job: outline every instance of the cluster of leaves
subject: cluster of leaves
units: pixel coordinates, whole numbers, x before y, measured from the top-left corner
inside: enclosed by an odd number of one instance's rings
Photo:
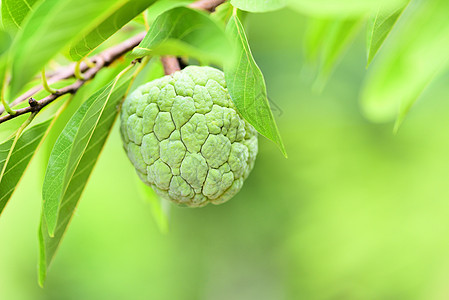
[[[449,22],[447,15],[449,8],[449,2],[442,0],[407,0],[381,1],[377,0],[355,1],[351,0],[335,1],[328,0],[308,1],[297,1],[296,8],[304,9],[311,13],[304,43],[306,56],[309,62],[318,66],[318,74],[315,85],[320,88],[328,78],[339,59],[360,31],[366,30],[367,67],[368,73],[361,91],[361,107],[367,118],[376,122],[386,122],[396,119],[395,132],[411,107],[429,83],[437,76],[448,68]]]
[[[13,118],[18,127],[0,146],[0,214],[5,207],[34,154],[46,138],[51,140],[42,192],[42,214],[39,232],[40,250],[39,279],[42,285],[45,279],[48,267],[60,243],[91,173],[116,119],[120,105],[125,96],[140,83],[162,75],[158,55],[174,55],[196,60],[203,64],[213,64],[224,68],[232,97],[243,116],[254,125],[259,132],[277,143],[285,155],[284,148],[268,103],[264,79],[252,56],[237,10],[229,3],[225,3],[212,14],[188,7],[191,1],[149,0],[111,0],[99,1],[75,0],[2,0],[1,5],[3,26],[0,30],[0,73],[2,85],[2,100],[6,109],[11,101],[32,85],[39,84],[34,78],[42,69],[50,67],[52,62],[80,62],[96,53],[120,31],[125,39],[132,30],[120,30],[128,23],[139,29],[148,29],[145,37],[136,48],[107,72],[101,73],[73,96],[55,102],[38,113],[32,113],[27,119]],[[50,92],[41,91],[33,97],[43,97]],[[12,109],[24,107],[27,103],[22,103]],[[65,82],[60,82],[61,86],[76,79],[70,79]],[[137,67],[131,61],[142,61]],[[155,206],[155,211],[162,208]]]
[[[338,0],[277,0],[263,1],[231,0],[232,4],[240,9],[255,12],[263,12],[275,10],[286,6],[299,12],[307,17],[308,21],[304,42],[306,61],[317,68],[317,75],[314,86],[321,89],[348,47],[362,30],[366,30],[367,68],[369,67],[368,74],[361,92],[361,104],[366,117],[375,122],[384,122],[396,119],[395,129],[396,131],[411,107],[430,82],[449,67],[449,19],[447,15],[449,8],[449,2],[444,0]]]
[[[365,30],[368,74],[361,92],[361,105],[366,117],[375,122],[384,122],[396,119],[396,131],[411,107],[430,82],[449,67],[449,19],[447,15],[449,8],[449,2],[444,0],[324,0],[270,0],[266,1],[248,0],[231,0],[232,5],[242,10],[252,12],[267,12],[287,7],[304,15],[309,22],[305,33],[304,46],[306,61],[316,68],[317,74],[314,87],[319,89],[323,87],[337,64],[349,46],[361,31]]]
[[[33,155],[45,138],[51,141],[42,194],[42,215],[39,233],[40,249],[40,283],[44,282],[48,267],[60,243],[91,173],[114,123],[122,100],[138,84],[162,75],[158,55],[174,55],[195,60],[203,64],[213,64],[223,68],[231,97],[240,113],[263,135],[275,142],[285,156],[285,150],[269,105],[264,78],[252,55],[241,20],[241,11],[256,13],[273,11],[287,6],[307,16],[309,23],[304,44],[308,61],[318,66],[317,85],[322,85],[330,75],[336,63],[359,31],[367,24],[368,66],[372,61],[386,40],[388,49],[379,54],[363,88],[362,101],[366,114],[374,120],[386,120],[399,116],[399,121],[433,77],[447,67],[449,36],[448,4],[446,0],[409,1],[403,0],[263,0],[232,0],[221,5],[211,14],[189,7],[190,1],[173,0],[1,0],[0,51],[0,92],[4,105],[37,83],[34,77],[43,69],[55,62],[82,61],[96,53],[121,33],[126,37],[133,30],[121,30],[129,22],[138,30],[148,28],[145,38],[125,59],[97,76],[74,96],[63,98],[38,113],[32,113],[27,119],[14,118],[15,130],[0,146],[0,215],[9,200]],[[143,63],[137,67],[129,63],[135,58]],[[45,91],[40,91],[35,97],[45,96]],[[395,38],[386,39],[392,30]],[[63,86],[74,79],[58,83]],[[23,107],[27,103],[22,103],[12,109]]]

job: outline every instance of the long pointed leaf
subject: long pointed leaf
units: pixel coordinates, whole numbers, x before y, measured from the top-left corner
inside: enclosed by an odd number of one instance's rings
[[[129,0],[126,4],[116,10],[113,14],[71,46],[69,52],[72,59],[76,61],[82,59],[126,24],[142,12],[148,7],[153,4],[156,0]]]
[[[13,148],[14,137],[6,141],[0,145],[0,215],[12,195],[18,183],[23,175],[37,148],[47,131],[53,119],[48,120],[33,126],[23,132],[18,139],[14,147]]]
[[[254,126],[257,131],[277,144],[284,156],[286,156],[286,152],[271,110],[269,105],[264,77],[257,65],[250,50],[243,26],[237,16],[233,15],[230,19],[226,31],[230,37],[236,41],[236,52],[234,58],[230,63],[226,64],[224,69],[227,86],[232,99],[238,110],[247,121]]]
[[[195,0],[158,0],[157,2],[150,7],[147,11],[147,15],[148,21],[150,25],[151,26],[158,16],[171,9],[182,6],[187,6]]]
[[[44,67],[47,62],[51,59],[59,52],[68,47],[70,43],[74,42],[100,24],[126,2],[122,0],[46,0],[40,2],[28,19],[22,30],[18,34],[11,50],[12,78],[10,88],[11,98],[14,98],[23,86]]]
[[[99,130],[104,130],[101,120],[107,105],[111,102],[117,102],[121,99],[125,92],[122,85],[120,89],[114,91],[116,81],[113,81],[105,88],[95,94],[82,105],[74,115],[66,126],[56,142],[51,154],[45,177],[43,191],[43,208],[44,214],[49,230],[50,235],[54,234],[59,215],[61,203],[67,193],[67,189],[75,174],[75,172],[89,145],[91,143],[93,134]]]
[[[288,1],[286,0],[266,0],[262,1],[258,0],[231,0],[231,4],[238,9],[250,12],[264,12],[277,10],[282,8],[285,7]]]
[[[23,21],[29,12],[33,10],[33,7],[37,0],[1,0],[1,7],[2,19],[3,25],[6,30],[14,32],[21,28]]]
[[[367,34],[367,45],[368,55],[367,64],[368,66],[376,55],[383,43],[393,28],[406,6],[406,5],[403,6],[390,8],[388,9],[383,8],[378,10],[378,11],[369,23]]]
[[[117,107],[127,90],[131,80],[128,76],[116,85],[112,82],[89,98],[78,110],[71,119],[56,142],[49,161],[43,189],[43,212],[39,232],[40,248],[39,281],[41,285],[45,282],[48,267],[52,260],[65,232],[91,173],[106,141],[118,113]]]
[[[305,36],[305,48],[306,56],[310,62],[318,66],[318,74],[315,85],[319,90],[325,84],[338,62],[354,39],[362,24],[363,18],[311,18],[309,22],[309,26]]]
[[[169,228],[169,211],[171,203],[167,200],[158,197],[158,195],[154,192],[152,188],[146,185],[139,179],[136,181],[139,186],[139,190],[142,198],[150,204],[151,212],[155,222],[162,233],[167,233]]]
[[[12,41],[10,36],[7,32],[0,29],[0,56],[1,56],[7,51],[10,46],[11,42]]]
[[[449,4],[446,0],[430,0],[419,2],[408,10],[404,20],[404,26],[398,27],[395,37],[379,55],[373,65],[362,92],[362,106],[368,118],[379,122],[392,120],[400,114],[402,119],[411,106],[434,77],[449,67],[449,19],[447,15]]]
[[[351,17],[362,16],[377,10],[379,6],[390,8],[403,5],[408,0],[290,0],[289,3],[292,8],[298,10],[299,12],[315,16]]]
[[[8,50],[10,47],[12,41],[11,38],[7,32],[0,29],[0,95],[2,95],[2,92],[4,87],[4,83],[6,72],[7,58]]]

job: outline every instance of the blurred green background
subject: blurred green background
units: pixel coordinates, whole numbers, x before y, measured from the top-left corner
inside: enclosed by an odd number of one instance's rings
[[[150,206],[140,196],[137,177],[122,148],[117,126],[106,146],[49,273],[45,289],[39,288],[37,282],[38,243],[37,232],[39,221],[43,161],[35,159],[0,220],[0,299],[10,300],[33,299],[262,299],[395,299],[449,299],[449,138],[448,75],[432,83],[412,110],[396,136],[392,132],[393,124],[372,124],[361,115],[358,99],[365,74],[364,36],[360,35],[335,71],[321,94],[312,91],[312,74],[304,67],[301,42],[305,25],[303,17],[287,9],[275,13],[250,15],[247,21],[248,35],[254,55],[266,78],[270,99],[283,111],[275,113],[289,156],[285,160],[274,144],[261,137],[257,164],[241,192],[226,204],[196,209],[171,207],[169,234],[161,234],[151,214]]]

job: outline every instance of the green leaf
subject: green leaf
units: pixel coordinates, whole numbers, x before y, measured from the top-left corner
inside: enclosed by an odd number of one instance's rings
[[[393,28],[406,6],[406,5],[399,7],[395,7],[392,9],[379,9],[377,13],[371,19],[368,26],[367,35],[367,44],[368,56],[367,65],[369,65],[379,50],[385,40]]]
[[[315,83],[316,88],[321,89],[326,82],[339,60],[343,55],[348,47],[353,41],[360,29],[364,18],[346,18],[342,19],[334,18],[329,19],[311,18],[309,24],[305,37],[305,43],[304,41],[306,56],[309,61],[318,66],[318,76]]]
[[[138,185],[139,185],[139,189],[141,196],[144,200],[150,204],[151,208],[151,212],[156,223],[159,229],[163,233],[167,233],[169,225],[168,219],[168,215],[170,206],[170,202],[164,199],[158,197],[151,187],[146,185],[137,177],[135,177]]]
[[[286,156],[286,152],[268,102],[266,87],[264,78],[254,59],[250,50],[243,26],[237,16],[233,14],[227,26],[226,31],[230,37],[236,41],[236,49],[234,57],[232,61],[226,64],[224,70],[227,87],[233,101],[241,115],[261,134],[273,141],[278,145],[282,153]]]
[[[59,52],[68,47],[70,43],[78,40],[100,24],[126,2],[122,0],[47,0],[39,3],[24,26],[22,31],[19,32],[11,49],[12,79],[10,87],[11,98],[14,98],[24,85],[35,75],[40,72],[47,62],[51,59]]]
[[[110,128],[104,124],[110,124],[111,126],[116,114],[115,107],[122,98],[125,93],[128,81],[115,90],[116,81],[112,81],[109,85],[95,94],[80,107],[70,120],[57,140],[50,156],[43,187],[43,207],[44,215],[49,231],[50,236],[54,234],[58,220],[61,203],[65,198],[73,195],[67,193],[68,188],[74,178],[80,162],[91,149],[93,147],[99,143],[98,136],[106,138]],[[91,160],[89,164],[96,161],[96,156],[90,156]],[[102,118],[106,118],[106,123]],[[98,139],[93,139],[94,135]]]
[[[147,10],[147,13],[148,21],[150,25],[155,21],[158,16],[165,12],[177,7],[188,6],[191,2],[192,4],[193,0],[159,0]]]
[[[10,36],[7,32],[0,29],[0,57],[8,50],[12,41],[11,37]]]
[[[317,63],[320,58],[320,51],[321,51],[324,38],[326,37],[330,27],[332,27],[333,19],[313,18],[309,18],[307,22],[307,28],[305,32],[304,39],[304,52],[306,59],[309,63]]]
[[[56,142],[50,157],[43,188],[43,211],[39,233],[40,247],[39,280],[41,286],[45,280],[47,269],[58,247],[92,171],[110,132],[118,113],[117,107],[124,96],[131,81],[130,75],[118,82],[113,81],[90,97],[77,111],[67,124]]]
[[[69,52],[71,58],[76,61],[80,60],[87,55],[116,32],[130,21],[141,13],[148,7],[153,4],[156,0],[129,0],[126,4],[118,8],[113,14],[71,46]]]
[[[7,59],[7,52],[9,48],[12,41],[11,38],[8,33],[0,29],[0,96],[2,92],[4,87],[4,82],[6,73]]]
[[[398,27],[390,43],[384,45],[386,50],[379,53],[376,61],[372,66],[362,92],[362,106],[367,117],[374,121],[382,122],[391,120],[400,115],[402,120],[406,113],[432,79],[439,74],[449,66],[449,19],[446,14],[449,9],[449,2],[442,0],[430,0],[417,3],[405,12],[403,26]]]
[[[29,12],[33,10],[33,7],[37,0],[1,0],[1,6],[2,20],[4,28],[9,31],[14,32],[21,28],[23,21]]]
[[[24,131],[17,140],[14,146],[15,137],[11,138],[0,145],[0,215],[12,195],[18,183],[25,171],[36,150],[44,137],[53,119],[49,119],[30,128]]]
[[[145,37],[138,47],[136,47],[132,53],[133,57],[142,57],[148,55],[175,55],[179,56],[186,55],[194,57],[206,63],[210,62],[219,63],[223,63],[228,56],[231,45],[223,29],[208,15],[202,12],[184,7],[177,7],[160,15],[156,19]]]
[[[129,91],[130,93],[140,86],[151,81],[159,78],[164,76],[165,75],[163,66],[161,61],[159,57],[152,57],[146,65],[139,73],[134,80],[132,86]]]
[[[291,7],[302,13],[315,16],[330,16],[347,17],[362,16],[368,13],[375,11],[380,7],[391,8],[404,5],[407,0],[290,0],[289,3]]]
[[[213,13],[211,13],[211,17],[218,21],[219,22],[225,25],[227,24],[229,20],[232,15],[233,9],[232,5],[229,2],[225,2],[217,7]]]
[[[282,8],[286,6],[287,2],[287,0],[266,0],[262,1],[258,0],[231,0],[231,5],[239,9],[250,12],[264,12],[277,10]]]

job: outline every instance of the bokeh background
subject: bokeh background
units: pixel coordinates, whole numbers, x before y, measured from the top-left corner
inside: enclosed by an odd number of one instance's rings
[[[247,19],[248,36],[255,57],[265,76],[271,101],[276,104],[275,113],[289,156],[286,160],[275,145],[261,137],[257,163],[241,192],[226,204],[198,209],[171,207],[168,233],[161,233],[152,215],[150,205],[142,198],[136,176],[122,149],[117,126],[114,130],[99,161],[49,273],[45,288],[39,288],[37,282],[38,243],[37,232],[39,223],[43,161],[35,159],[0,220],[0,299],[10,300],[49,299],[203,299],[224,300],[337,299],[428,300],[449,298],[449,111],[447,75],[432,83],[413,108],[397,134],[393,134],[393,124],[372,124],[363,117],[357,100],[367,69],[363,35],[358,36],[320,94],[312,90],[313,75],[304,63],[302,41],[306,18],[286,9],[273,13],[251,15]]]

